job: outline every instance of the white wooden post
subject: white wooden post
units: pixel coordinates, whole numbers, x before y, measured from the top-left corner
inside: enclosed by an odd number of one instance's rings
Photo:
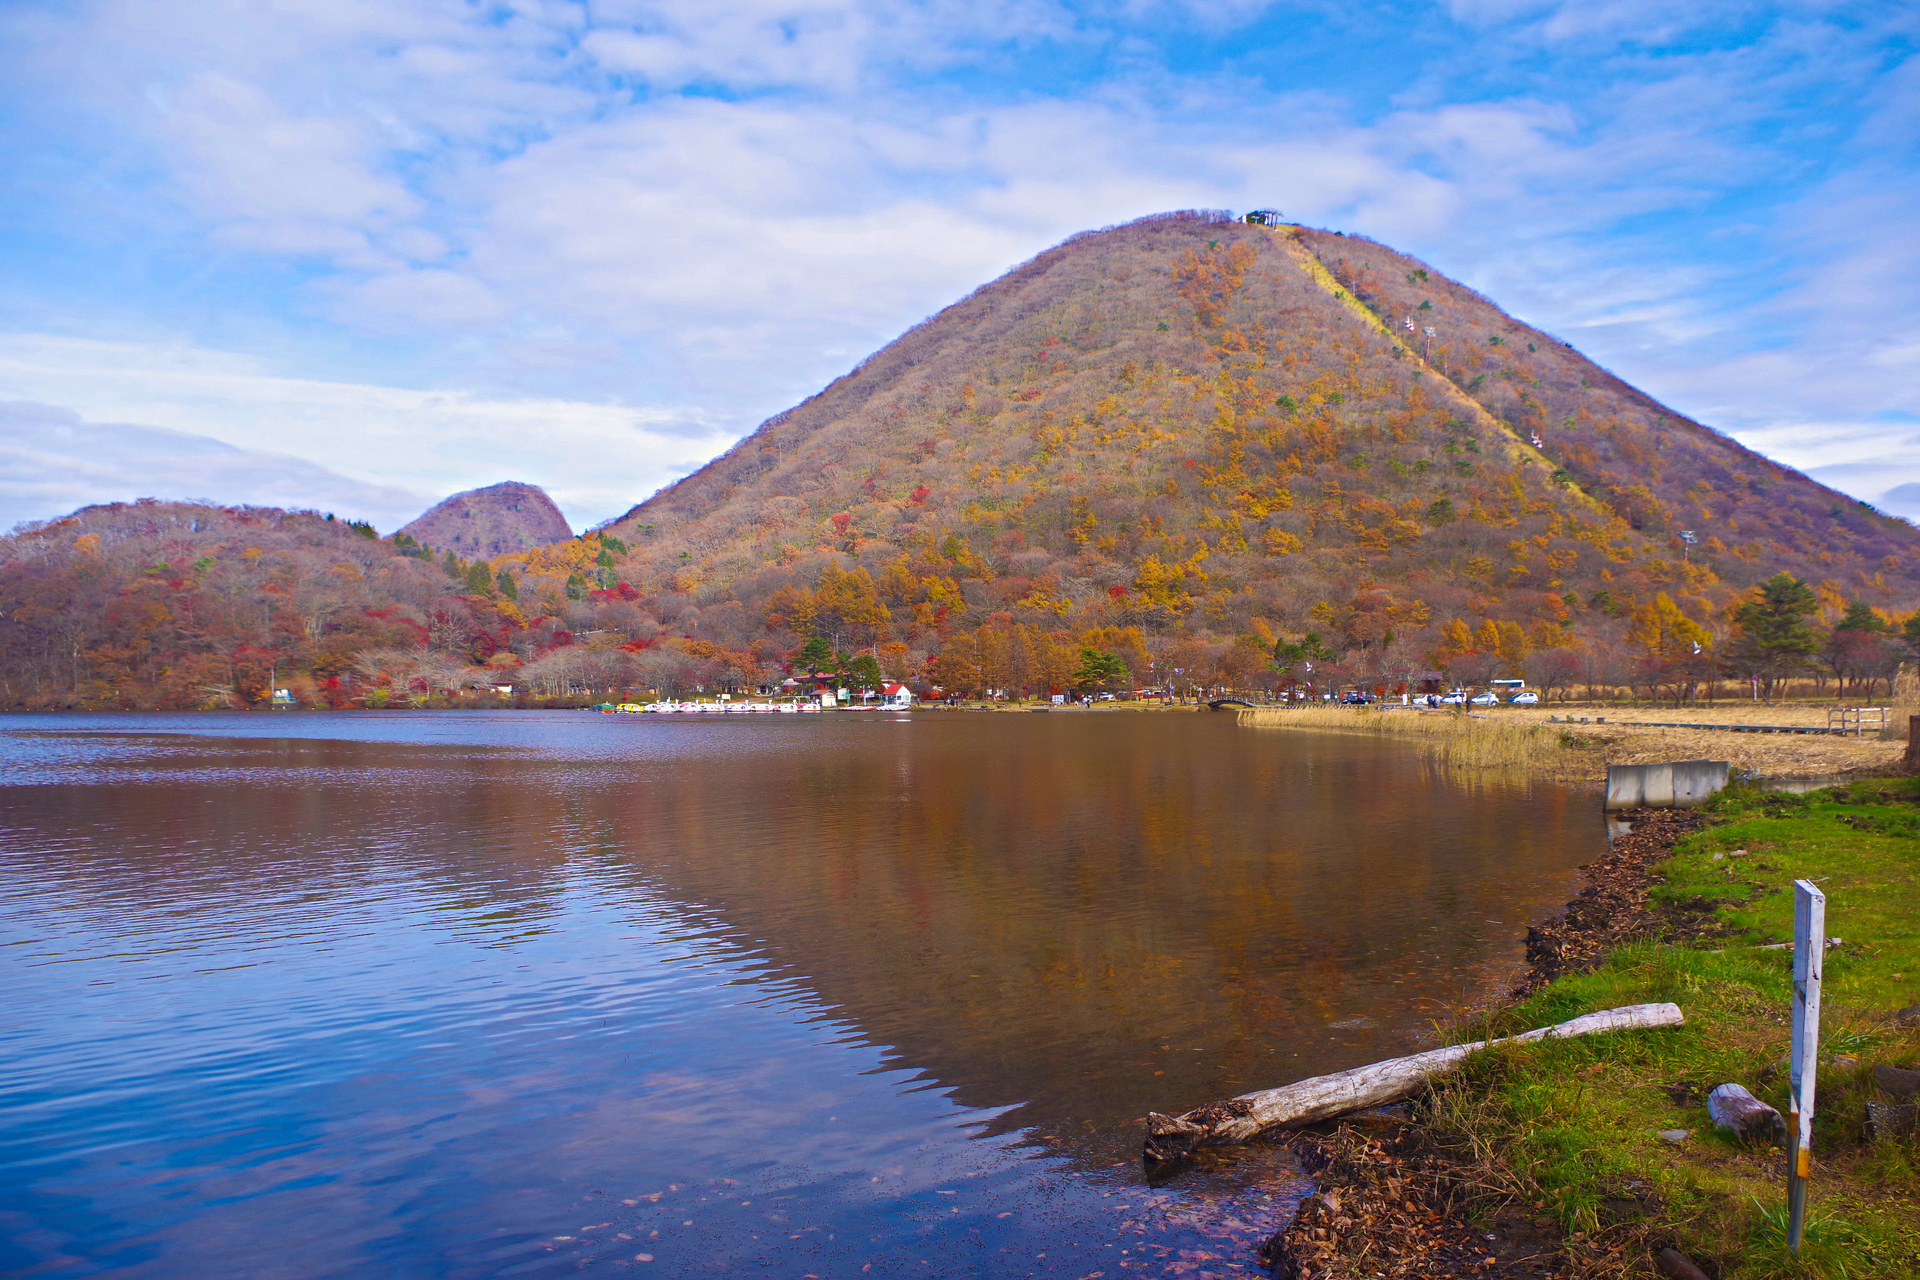
[[[1823,893],[1809,880],[1795,880],[1795,936],[1794,940],[1788,1190],[1789,1207],[1788,1250],[1798,1254],[1804,1236],[1807,1181],[1809,1177],[1817,1060],[1820,998],[1825,946],[1824,920],[1826,901]]]

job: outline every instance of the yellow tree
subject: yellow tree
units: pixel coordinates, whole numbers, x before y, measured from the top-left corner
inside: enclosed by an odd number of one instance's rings
[[[1528,655],[1529,645],[1524,632],[1517,622],[1503,620],[1497,624],[1498,642],[1495,647],[1500,656],[1512,669],[1517,670]]]
[[[905,681],[911,679],[914,674],[911,651],[908,645],[897,640],[887,642],[879,646],[878,655],[884,673],[890,678],[897,681]]]
[[[854,645],[870,644],[886,629],[891,617],[880,600],[875,583],[865,566],[857,566],[850,572],[841,570],[837,564],[829,563],[821,575],[812,594],[816,610],[814,625],[816,630],[832,632]]]
[[[813,634],[819,610],[814,593],[803,588],[790,585],[778,588],[768,599],[764,624],[769,631],[784,630],[803,637]]]
[[[1435,667],[1445,669],[1450,663],[1476,650],[1475,637],[1463,619],[1456,618],[1449,621],[1443,629],[1441,642],[1428,654]]]
[[[952,637],[942,651],[930,661],[928,673],[931,680],[947,693],[964,695],[978,691],[982,685],[982,675],[978,649],[972,634],[960,633]]]
[[[1628,638],[1650,657],[1673,658],[1704,652],[1711,648],[1711,636],[1703,626],[1689,618],[1666,593],[1658,593],[1652,602],[1637,609],[1632,617]]]

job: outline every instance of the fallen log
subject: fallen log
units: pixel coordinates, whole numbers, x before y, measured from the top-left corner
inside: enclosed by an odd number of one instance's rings
[[[1295,1127],[1407,1098],[1420,1090],[1431,1077],[1457,1068],[1472,1053],[1495,1045],[1623,1030],[1679,1026],[1685,1021],[1677,1004],[1663,1003],[1631,1006],[1593,1013],[1510,1037],[1446,1047],[1313,1078],[1199,1107],[1177,1116],[1149,1114],[1143,1155],[1151,1163],[1181,1159],[1200,1147],[1241,1143],[1272,1127]]]

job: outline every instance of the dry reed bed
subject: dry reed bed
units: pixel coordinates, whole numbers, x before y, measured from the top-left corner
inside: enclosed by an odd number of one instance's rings
[[[1604,776],[1604,764],[1595,753],[1584,751],[1556,726],[1537,720],[1404,708],[1305,707],[1301,708],[1256,708],[1239,712],[1242,722],[1257,727],[1390,735],[1424,739],[1444,765],[1469,769],[1514,769],[1569,781],[1587,781]]]
[[[1548,711],[1501,708],[1483,716],[1433,710],[1317,707],[1313,708],[1258,708],[1241,712],[1242,722],[1257,727],[1390,735],[1426,741],[1443,764],[1466,769],[1516,769],[1553,780],[1600,783],[1609,764],[1636,764],[1687,759],[1726,759],[1737,769],[1772,777],[1868,775],[1896,772],[1905,749],[1902,742],[1891,739],[1813,735],[1763,735],[1696,729],[1639,728],[1625,724],[1569,724],[1548,722]],[[1607,712],[1608,720],[1644,717],[1633,713]],[[1715,721],[1699,716],[1706,723],[1735,723],[1731,716]],[[1767,723],[1757,717],[1737,722]]]

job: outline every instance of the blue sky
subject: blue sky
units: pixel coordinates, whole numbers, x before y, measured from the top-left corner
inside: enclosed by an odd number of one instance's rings
[[[910,324],[1072,232],[1170,208],[1276,206],[1297,219],[1376,237],[1455,275],[1690,415],[1885,508],[1920,516],[1920,11],[1908,3],[1775,5],[1461,0],[1453,4],[998,0],[609,0],[590,4],[437,0],[12,0],[0,12],[0,402],[0,521],[48,517],[84,502],[148,494],[350,507],[389,528],[450,491],[509,478],[545,484],[579,528],[613,516],[833,377]]]

